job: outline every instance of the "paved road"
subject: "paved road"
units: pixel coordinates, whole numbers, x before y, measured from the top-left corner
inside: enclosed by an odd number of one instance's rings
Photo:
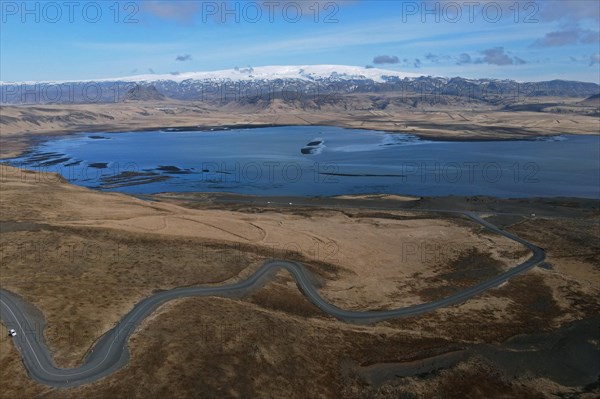
[[[21,354],[30,376],[35,380],[44,384],[59,387],[76,386],[92,382],[110,374],[127,363],[128,357],[127,343],[130,336],[138,325],[150,314],[165,302],[179,298],[198,296],[211,296],[232,297],[243,296],[259,288],[269,281],[278,270],[285,269],[294,277],[299,288],[307,298],[324,312],[345,322],[368,324],[394,318],[413,316],[462,302],[500,284],[521,273],[545,261],[545,252],[540,248],[487,222],[472,212],[463,214],[492,231],[496,232],[529,248],[533,254],[530,259],[504,273],[484,282],[439,300],[394,310],[371,311],[359,312],[340,309],[325,301],[319,294],[312,282],[313,278],[308,270],[301,264],[287,261],[276,260],[267,262],[255,273],[246,280],[238,283],[220,286],[179,288],[158,293],[146,298],[137,304],[118,324],[115,328],[109,331],[98,340],[80,367],[71,369],[62,369],[55,366],[42,334],[35,331],[36,321],[30,307],[15,295],[5,290],[0,290],[0,318],[7,327],[16,329],[18,334],[13,340]]]

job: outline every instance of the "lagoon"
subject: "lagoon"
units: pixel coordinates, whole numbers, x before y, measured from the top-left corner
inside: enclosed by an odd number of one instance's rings
[[[483,195],[501,197],[567,197],[600,198],[600,135],[579,136],[566,134],[557,137],[515,141],[428,141],[411,135],[320,126],[287,126],[219,131],[169,131],[114,133],[84,133],[43,140],[19,157],[8,161],[15,166],[59,173],[74,184],[101,190],[140,194],[167,192],[224,192],[255,195],[320,196],[381,193],[420,196],[458,195],[463,196]]]

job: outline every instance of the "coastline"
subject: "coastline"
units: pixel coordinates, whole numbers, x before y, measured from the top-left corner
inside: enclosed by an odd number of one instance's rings
[[[414,211],[425,210],[430,212],[435,210],[503,214],[510,216],[520,215],[529,217],[534,214],[539,217],[557,218],[581,216],[583,214],[600,212],[600,206],[597,199],[566,197],[501,198],[489,196],[457,196],[453,195],[433,197],[422,197],[379,194],[367,195],[348,195],[323,197],[275,196],[249,195],[221,192],[189,192],[187,193],[163,193],[143,195],[130,195],[135,198],[150,202],[167,203],[193,209],[222,209],[253,213],[260,209],[270,209],[292,213],[302,209],[330,210],[351,208],[375,211],[388,211],[395,210]]]
[[[300,127],[305,126],[316,127],[320,126],[329,127],[336,127],[348,130],[352,129],[378,132],[388,134],[411,134],[420,140],[436,142],[498,142],[521,141],[535,141],[541,138],[552,138],[567,135],[600,135],[600,133],[593,132],[587,133],[554,133],[543,135],[524,135],[512,137],[475,137],[434,135],[388,130],[379,130],[362,127],[348,127],[341,124],[321,125],[279,124],[266,123],[264,124],[230,124],[195,126],[182,126],[172,127],[168,126],[156,127],[143,127],[126,130],[115,128],[97,128],[57,132],[24,133],[0,140],[0,160],[4,160],[19,157],[23,155],[38,143],[58,138],[68,137],[76,134],[113,133],[180,132],[203,132],[207,133],[237,130],[249,130],[265,128],[286,127]],[[11,150],[11,145],[6,140],[16,140],[20,146]],[[4,149],[8,147],[8,152]]]
[[[598,118],[576,114],[553,114],[542,112],[509,111],[489,108],[405,109],[382,111],[334,108],[325,110],[313,111],[285,107],[281,105],[264,110],[247,109],[243,107],[228,109],[215,108],[205,104],[173,102],[150,102],[107,104],[93,104],[18,106],[0,106],[2,125],[0,132],[0,159],[16,157],[38,140],[80,133],[106,133],[164,131],[215,131],[294,126],[323,126],[376,131],[392,134],[410,134],[429,141],[502,141],[529,140],[545,136],[550,137],[565,134],[588,135],[598,134]],[[174,109],[165,112],[165,104]]]

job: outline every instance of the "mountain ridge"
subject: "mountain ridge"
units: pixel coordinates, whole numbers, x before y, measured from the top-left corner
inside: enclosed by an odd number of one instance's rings
[[[320,103],[332,101],[332,97],[353,93],[397,93],[406,97],[420,96],[430,101],[432,96],[473,100],[493,104],[517,102],[527,97],[573,97],[586,98],[600,93],[600,86],[594,83],[558,80],[539,82],[519,82],[507,79],[476,79],[421,76],[404,72],[381,69],[338,65],[314,65],[310,66],[285,66],[249,67],[209,72],[194,72],[166,75],[140,75],[129,77],[80,81],[0,83],[0,104],[89,103],[121,102],[133,90],[150,89],[157,92],[152,97],[158,100],[159,94],[167,98],[185,101],[203,101],[219,103],[241,102],[245,104],[280,99],[287,101],[299,100]]]
[[[25,84],[51,84],[105,82],[142,82],[169,81],[180,82],[186,80],[223,80],[240,81],[263,80],[295,79],[308,81],[318,79],[325,79],[337,76],[342,79],[369,79],[382,82],[384,76],[403,78],[417,78],[425,75],[377,68],[370,68],[342,65],[291,65],[287,66],[237,67],[229,69],[210,71],[187,72],[164,74],[147,74],[119,77],[76,80],[55,80],[11,82],[0,81],[0,85]]]

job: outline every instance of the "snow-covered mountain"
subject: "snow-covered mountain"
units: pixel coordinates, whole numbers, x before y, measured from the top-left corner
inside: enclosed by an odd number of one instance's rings
[[[401,79],[418,77],[422,75],[382,69],[339,65],[308,65],[306,66],[271,66],[238,68],[208,72],[195,72],[161,75],[141,75],[109,80],[117,81],[138,82],[168,81],[181,82],[187,80],[207,81],[216,80],[243,81],[263,81],[286,80],[318,81],[327,80],[371,80],[375,82],[382,83],[393,77]]]
[[[452,78],[424,76],[404,72],[373,68],[337,65],[308,65],[304,66],[273,66],[237,68],[211,72],[194,72],[160,75],[155,74],[81,81],[25,82],[12,83],[0,82],[0,103],[7,104],[78,103],[107,103],[111,102],[157,100],[161,98],[191,101],[203,101],[222,104],[233,102],[248,104],[268,104],[274,100],[299,101],[312,107],[335,103],[346,93],[397,93],[409,104],[415,95],[426,101],[439,103],[439,96],[448,101],[455,100],[482,101],[488,103],[511,103],[527,97],[555,96],[562,97],[587,97],[600,93],[600,88],[597,84],[556,80],[547,82],[521,83],[510,80]]]
[[[26,82],[0,82],[1,85],[20,84],[32,85],[37,84],[55,84],[97,82],[124,82],[147,83],[158,81],[170,81],[178,83],[188,80],[203,81],[264,81],[287,80],[313,81],[334,80],[370,80],[381,84],[391,78],[413,78],[422,76],[418,74],[375,68],[367,68],[354,66],[336,65],[307,65],[305,66],[275,66],[247,67],[205,72],[190,72],[166,74],[151,74],[112,78],[62,81]]]

